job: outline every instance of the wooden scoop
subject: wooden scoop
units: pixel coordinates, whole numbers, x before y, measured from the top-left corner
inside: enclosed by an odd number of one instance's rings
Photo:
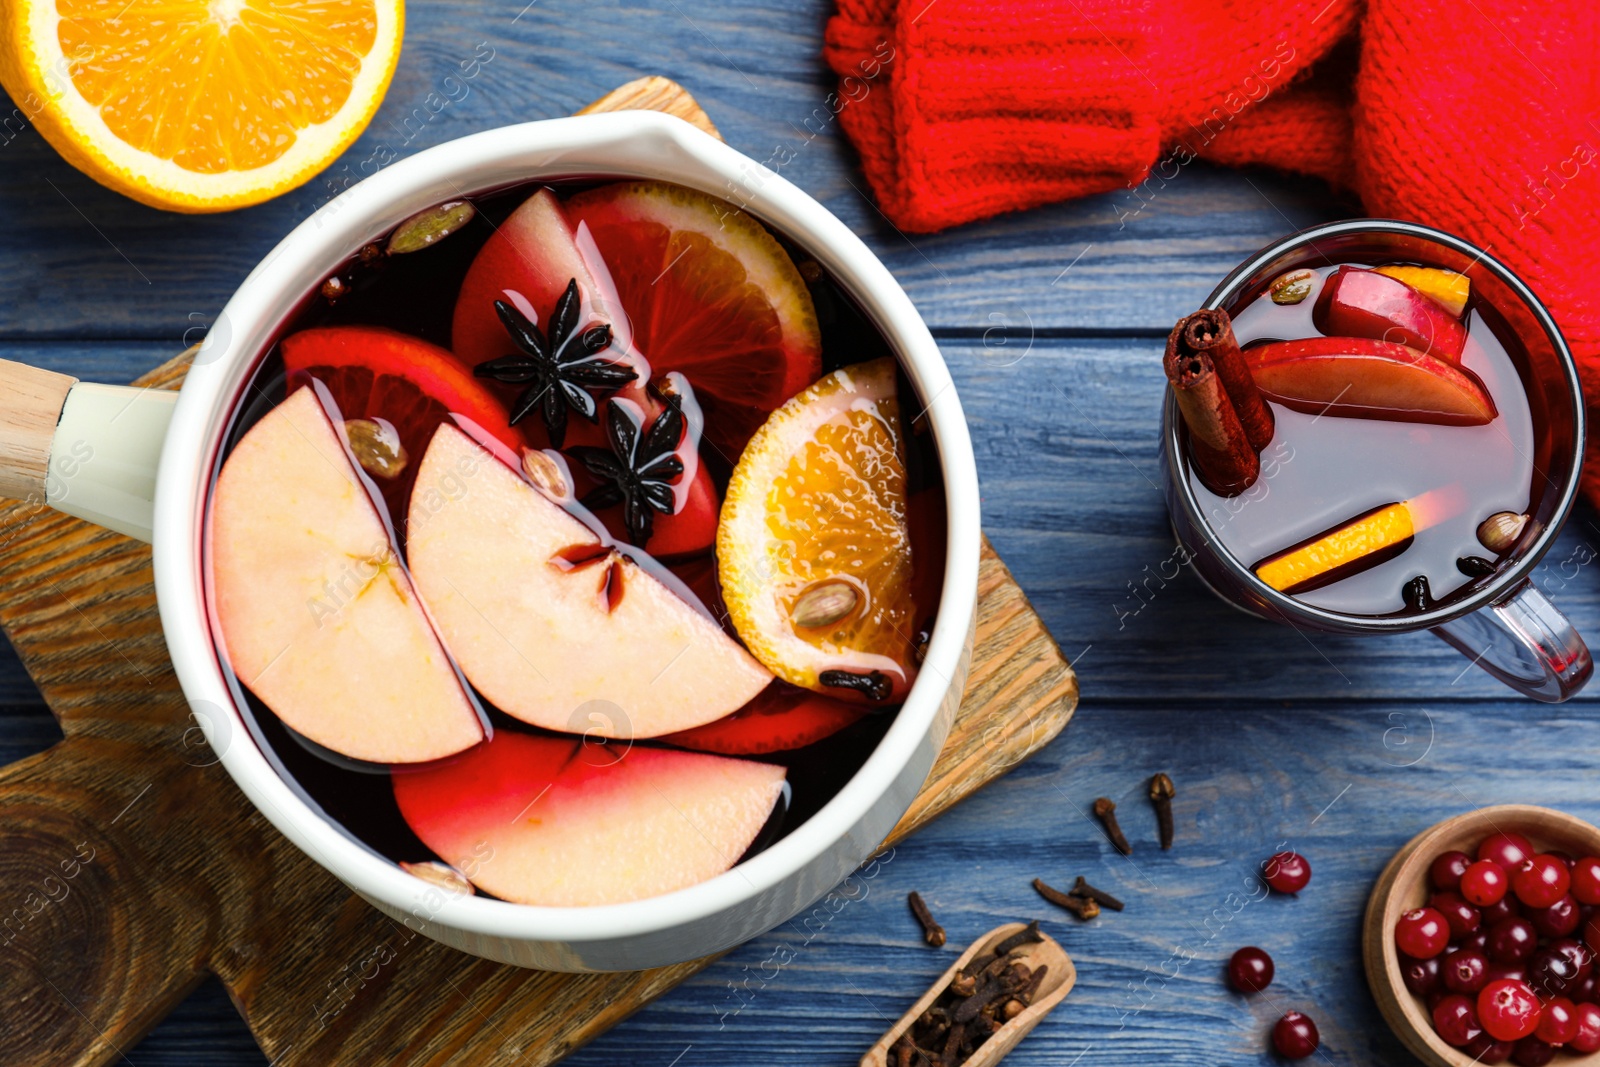
[[[988,1067],[997,1063],[1050,1011],[1071,991],[1076,979],[1075,967],[1061,946],[1046,934],[1039,942],[1028,944],[1014,957],[1032,969],[1047,966],[1046,974],[1030,1005],[998,1029],[965,1060],[958,1067]],[[895,1067],[891,1058],[893,1045],[939,997],[959,971],[976,956],[989,952],[995,945],[1026,928],[1023,923],[1011,923],[993,929],[969,946],[933,985],[860,1060],[860,1067]]]

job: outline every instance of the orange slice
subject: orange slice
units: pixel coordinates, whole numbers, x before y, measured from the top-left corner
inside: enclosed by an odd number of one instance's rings
[[[43,136],[72,164],[112,189],[155,207],[188,212],[220,211],[259,203],[304,183],[338,156],[363,130],[383,98],[398,59],[403,27],[403,0],[0,0],[0,82],[31,117]]]
[[[1295,545],[1257,564],[1254,570],[1259,579],[1278,591],[1294,593],[1312,590],[1394,558],[1408,547],[1418,531],[1430,528],[1465,507],[1465,496],[1458,485],[1427,491],[1407,501],[1381,506],[1365,513],[1328,532]]]
[[[1332,580],[1335,572],[1362,563],[1374,566],[1382,553],[1390,553],[1415,537],[1415,529],[1409,509],[1402,502],[1380,508],[1310,542],[1264,562],[1255,568],[1257,576],[1268,585],[1280,591],[1303,591]]]
[[[776,410],[754,436],[735,467],[722,508],[717,539],[718,574],[731,621],[753,655],[777,675],[796,686],[877,704],[903,699],[915,675],[911,544],[907,525],[906,484],[894,365],[887,357],[830,373]]]
[[[662,182],[612,183],[571,197],[564,206],[573,224],[588,231],[605,262],[632,327],[633,337],[658,378],[671,370],[685,374],[706,412],[706,436],[732,458],[772,411],[821,375],[821,335],[811,294],[797,268],[777,240],[754,217],[702,192]]]

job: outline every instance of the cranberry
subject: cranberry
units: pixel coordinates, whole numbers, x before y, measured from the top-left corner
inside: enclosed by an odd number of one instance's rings
[[[1513,1048],[1512,1043],[1495,1041],[1487,1032],[1481,1032],[1463,1048],[1463,1052],[1478,1064],[1491,1065],[1504,1063],[1512,1054]]]
[[[1600,905],[1600,858],[1588,856],[1576,861],[1571,872],[1571,892],[1582,905]]]
[[[1537,950],[1528,963],[1529,983],[1542,999],[1547,999],[1557,996],[1564,996],[1578,980],[1577,967],[1569,957],[1548,947]]]
[[[1567,995],[1578,1004],[1594,1004],[1600,1007],[1600,973],[1592,972],[1571,987]]]
[[[1461,851],[1449,851],[1438,856],[1433,862],[1430,868],[1430,881],[1437,891],[1453,892],[1457,890],[1462,874],[1472,861],[1472,857]]]
[[[1515,870],[1524,861],[1535,854],[1533,847],[1527,837],[1514,833],[1496,833],[1486,838],[1480,844],[1476,853],[1477,860],[1493,860],[1506,871]]]
[[[1506,919],[1522,917],[1523,911],[1513,894],[1507,893],[1498,903],[1481,908],[1482,923],[1483,927],[1490,927]]]
[[[1512,980],[1499,980],[1488,983],[1478,994],[1477,1004],[1483,1029],[1498,1041],[1515,1042],[1533,1033],[1537,1026],[1540,1009],[1539,1001],[1534,992],[1526,983]]]
[[[1568,869],[1569,874],[1576,861],[1571,855],[1563,850],[1553,849],[1545,853],[1560,860]]]
[[[1433,909],[1424,907],[1405,912],[1400,917],[1395,926],[1394,934],[1396,945],[1401,953],[1417,959],[1426,959],[1436,957],[1446,948],[1449,938],[1448,925],[1443,915]]]
[[[1571,1000],[1564,997],[1557,997],[1544,1004],[1535,1033],[1540,1040],[1556,1046],[1564,1045],[1576,1035],[1578,1024],[1576,1013],[1576,1006]]]
[[[1563,938],[1575,932],[1578,928],[1581,917],[1575,899],[1568,893],[1546,908],[1530,909],[1526,915],[1539,934],[1550,938]]]
[[[1243,993],[1255,993],[1266,989],[1273,979],[1275,972],[1274,964],[1270,956],[1260,948],[1251,946],[1241,948],[1234,953],[1229,961],[1228,974],[1230,982],[1235,989]]]
[[[1577,1023],[1575,1035],[1569,1041],[1567,1047],[1570,1051],[1582,1054],[1589,1054],[1600,1051],[1600,1006],[1592,1003],[1578,1003],[1575,1014]]]
[[[1454,938],[1462,938],[1478,929],[1481,922],[1481,914],[1477,908],[1470,904],[1457,893],[1446,891],[1434,893],[1428,902],[1428,906],[1444,915]]]
[[[1600,954],[1600,915],[1595,915],[1588,920],[1585,926],[1584,939],[1587,945],[1593,950]]]
[[[1496,904],[1506,897],[1509,881],[1505,869],[1492,860],[1479,860],[1470,865],[1463,875],[1459,887],[1459,893],[1469,902],[1480,907],[1485,907]]]
[[[1483,1031],[1476,1008],[1468,997],[1460,994],[1451,994],[1440,1000],[1433,1010],[1432,1015],[1435,1030],[1446,1043],[1454,1047],[1462,1047]]]
[[[1487,983],[1488,959],[1480,952],[1462,949],[1445,956],[1441,965],[1441,976],[1444,986],[1452,992],[1470,994],[1478,992]]]
[[[1550,942],[1546,947],[1567,957],[1577,969],[1576,979],[1585,979],[1592,973],[1596,954],[1582,942],[1569,938],[1558,938]]]
[[[1520,1067],[1544,1067],[1554,1059],[1557,1050],[1552,1046],[1531,1035],[1516,1043],[1512,1053],[1513,1062]]]
[[[1476,951],[1487,955],[1488,931],[1482,928],[1460,939],[1453,947],[1460,949]]]
[[[1269,886],[1275,891],[1286,894],[1299,893],[1311,880],[1311,868],[1309,862],[1300,854],[1293,852],[1281,852],[1270,857],[1263,865],[1263,876]]]
[[[1283,1016],[1274,1027],[1272,1034],[1272,1043],[1279,1055],[1289,1059],[1303,1059],[1312,1055],[1318,1047],[1320,1039],[1317,1028],[1312,1020],[1301,1012],[1291,1011]]]
[[[1546,909],[1567,894],[1571,883],[1570,873],[1565,863],[1555,856],[1548,854],[1540,854],[1531,857],[1512,872],[1512,890],[1521,902],[1531,908]]]
[[[1522,918],[1510,918],[1496,924],[1488,930],[1487,953],[1494,963],[1511,964],[1525,962],[1537,948],[1537,934],[1532,924]]]
[[[1400,963],[1403,982],[1408,990],[1415,996],[1425,997],[1439,986],[1440,974],[1440,958],[1416,959],[1401,954]]]

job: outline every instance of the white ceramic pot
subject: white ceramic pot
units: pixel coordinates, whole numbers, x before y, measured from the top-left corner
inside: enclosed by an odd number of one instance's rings
[[[177,675],[220,760],[253,803],[301,849],[375,906],[432,938],[483,957],[525,966],[568,971],[640,969],[682,961],[727,948],[781,924],[822,896],[875,851],[920,789],[948,732],[966,677],[975,609],[980,537],[978,484],[963,412],[940,352],[907,295],[869,249],[831,213],[785,179],[680,120],[651,112],[623,112],[530,123],[472,135],[401,160],[339,196],[290,233],[246,279],[213,325],[174,404],[171,394],[89,384],[11,363],[0,371],[0,495],[43,497],[58,509],[152,541],[161,620]],[[924,399],[942,460],[949,519],[942,607],[915,687],[882,741],[857,774],[818,813],[767,849],[723,875],[687,889],[637,902],[584,908],[533,907],[479,897],[447,897],[354,840],[312,808],[276,772],[251,737],[221,672],[205,607],[201,551],[206,496],[231,414],[259,359],[305,297],[355,252],[411,215],[436,203],[533,180],[573,176],[659,179],[691,186],[736,202],[798,243],[848,290],[891,342]]]

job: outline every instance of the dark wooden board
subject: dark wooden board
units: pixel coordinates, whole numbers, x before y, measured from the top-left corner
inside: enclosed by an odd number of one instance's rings
[[[707,965],[709,959],[633,974],[569,975],[524,970],[473,958],[427,940],[370,908],[291,846],[243,798],[202,741],[167,661],[151,584],[148,547],[19,501],[0,508],[0,623],[66,734],[59,744],[0,771],[0,900],[18,900],[0,937],[0,1049],[25,1061],[58,1064],[112,1063],[211,973],[221,978],[267,1056],[283,1065],[352,1062],[379,1054],[385,1063],[439,1064],[455,1059],[550,1064]],[[937,764],[889,842],[901,838],[1036,751],[1063,729],[1076,705],[1076,678],[998,558],[985,545],[980,576],[976,643],[964,700]],[[649,107],[670,111],[716,132],[678,86],[658,78],[611,93],[594,110]],[[177,387],[188,364],[180,357],[138,380],[141,385]]]

